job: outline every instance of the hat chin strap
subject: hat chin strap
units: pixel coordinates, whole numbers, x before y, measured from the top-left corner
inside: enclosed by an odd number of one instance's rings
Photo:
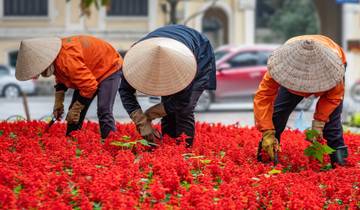
[[[41,73],[41,76],[45,77],[49,77],[53,75],[55,70],[55,68],[53,64],[51,64],[46,70]]]

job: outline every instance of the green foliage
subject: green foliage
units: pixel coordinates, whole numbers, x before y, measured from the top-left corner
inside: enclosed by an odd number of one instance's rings
[[[82,150],[78,148],[76,148],[76,156],[78,159],[81,155],[82,154]]]
[[[101,204],[100,202],[94,202],[93,205],[93,210],[101,210],[102,209]]]
[[[16,195],[18,195],[23,188],[24,187],[20,184],[14,188],[13,191],[15,194]]]
[[[4,132],[3,130],[0,130],[0,136],[2,136]]]
[[[282,171],[280,170],[278,170],[274,168],[275,169],[273,169],[267,173],[270,175],[273,175],[282,173]]]
[[[327,155],[333,153],[335,150],[328,146],[329,145],[324,145],[315,140],[315,141],[305,149],[304,154],[309,157],[313,157],[319,161],[321,163],[323,163],[323,159],[324,155]]]
[[[305,34],[315,34],[319,33],[319,29],[315,5],[311,0],[285,0],[277,4],[281,7],[275,11],[274,15],[270,18],[269,25],[271,29],[275,32],[275,34],[286,40],[292,37]]]
[[[306,140],[311,141],[311,142],[316,140],[319,136],[320,135],[319,131],[315,130],[314,130],[309,129],[305,131],[306,139]]]

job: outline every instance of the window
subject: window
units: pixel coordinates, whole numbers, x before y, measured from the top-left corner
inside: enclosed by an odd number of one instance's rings
[[[231,67],[242,67],[253,66],[257,66],[258,64],[258,56],[257,52],[243,52],[245,53],[240,53],[231,58],[228,62],[229,63]]]
[[[111,0],[109,10],[107,11],[107,15],[110,16],[142,16],[146,17],[148,14],[148,0]]]
[[[224,56],[230,52],[227,51],[217,51],[214,53],[215,57],[216,62],[217,61],[224,57]]]
[[[262,51],[260,52],[259,53],[259,65],[267,65],[267,62],[269,55],[270,57],[271,51]]]
[[[16,65],[17,55],[18,57],[18,51],[12,51],[14,52],[10,52],[9,55],[9,65],[13,67],[17,66]]]
[[[8,16],[44,16],[44,17],[48,16],[48,0],[3,0],[3,10],[4,8],[3,14],[5,17]]]

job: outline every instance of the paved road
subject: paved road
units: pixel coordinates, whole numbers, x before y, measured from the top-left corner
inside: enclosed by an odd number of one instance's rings
[[[243,126],[253,126],[254,124],[252,108],[252,103],[233,103],[231,104],[213,104],[210,108],[210,112],[200,113],[196,113],[196,120],[203,122],[230,124],[238,123]],[[28,101],[30,112],[31,119],[39,119],[50,114],[52,110],[54,97],[49,96],[44,97],[28,97]],[[8,99],[0,98],[0,120],[4,120],[13,115],[20,115],[25,116],[22,100],[21,98],[9,100]],[[131,122],[127,114],[123,108],[119,96],[116,100],[114,108],[114,114],[118,122]],[[92,120],[96,120],[96,98],[88,111],[87,118]],[[305,112],[303,116],[305,122],[305,126],[308,126],[311,120],[314,107],[309,112]],[[148,108],[152,105],[147,98],[139,98],[139,102],[144,109]],[[291,116],[289,122],[289,127],[295,127],[295,120],[299,115],[300,112],[294,112]],[[65,107],[68,107],[71,97],[66,97],[65,102]]]

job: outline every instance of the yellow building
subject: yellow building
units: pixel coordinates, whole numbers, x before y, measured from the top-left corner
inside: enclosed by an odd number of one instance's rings
[[[0,64],[8,64],[14,66],[18,48],[21,40],[26,38],[48,36],[65,36],[77,34],[90,34],[104,39],[108,41],[118,50],[126,50],[137,40],[150,31],[169,23],[169,6],[165,0],[112,0],[109,9],[102,7],[98,10],[92,5],[90,17],[81,16],[79,6],[81,0],[72,0],[68,2],[65,0],[0,0]],[[213,0],[197,0],[195,1],[184,1],[178,4],[177,11],[178,22],[183,23],[207,34],[215,47],[223,44],[232,43],[242,44],[243,43],[253,43],[255,23],[254,18],[255,0],[217,0],[215,6],[209,8],[213,4]]]

